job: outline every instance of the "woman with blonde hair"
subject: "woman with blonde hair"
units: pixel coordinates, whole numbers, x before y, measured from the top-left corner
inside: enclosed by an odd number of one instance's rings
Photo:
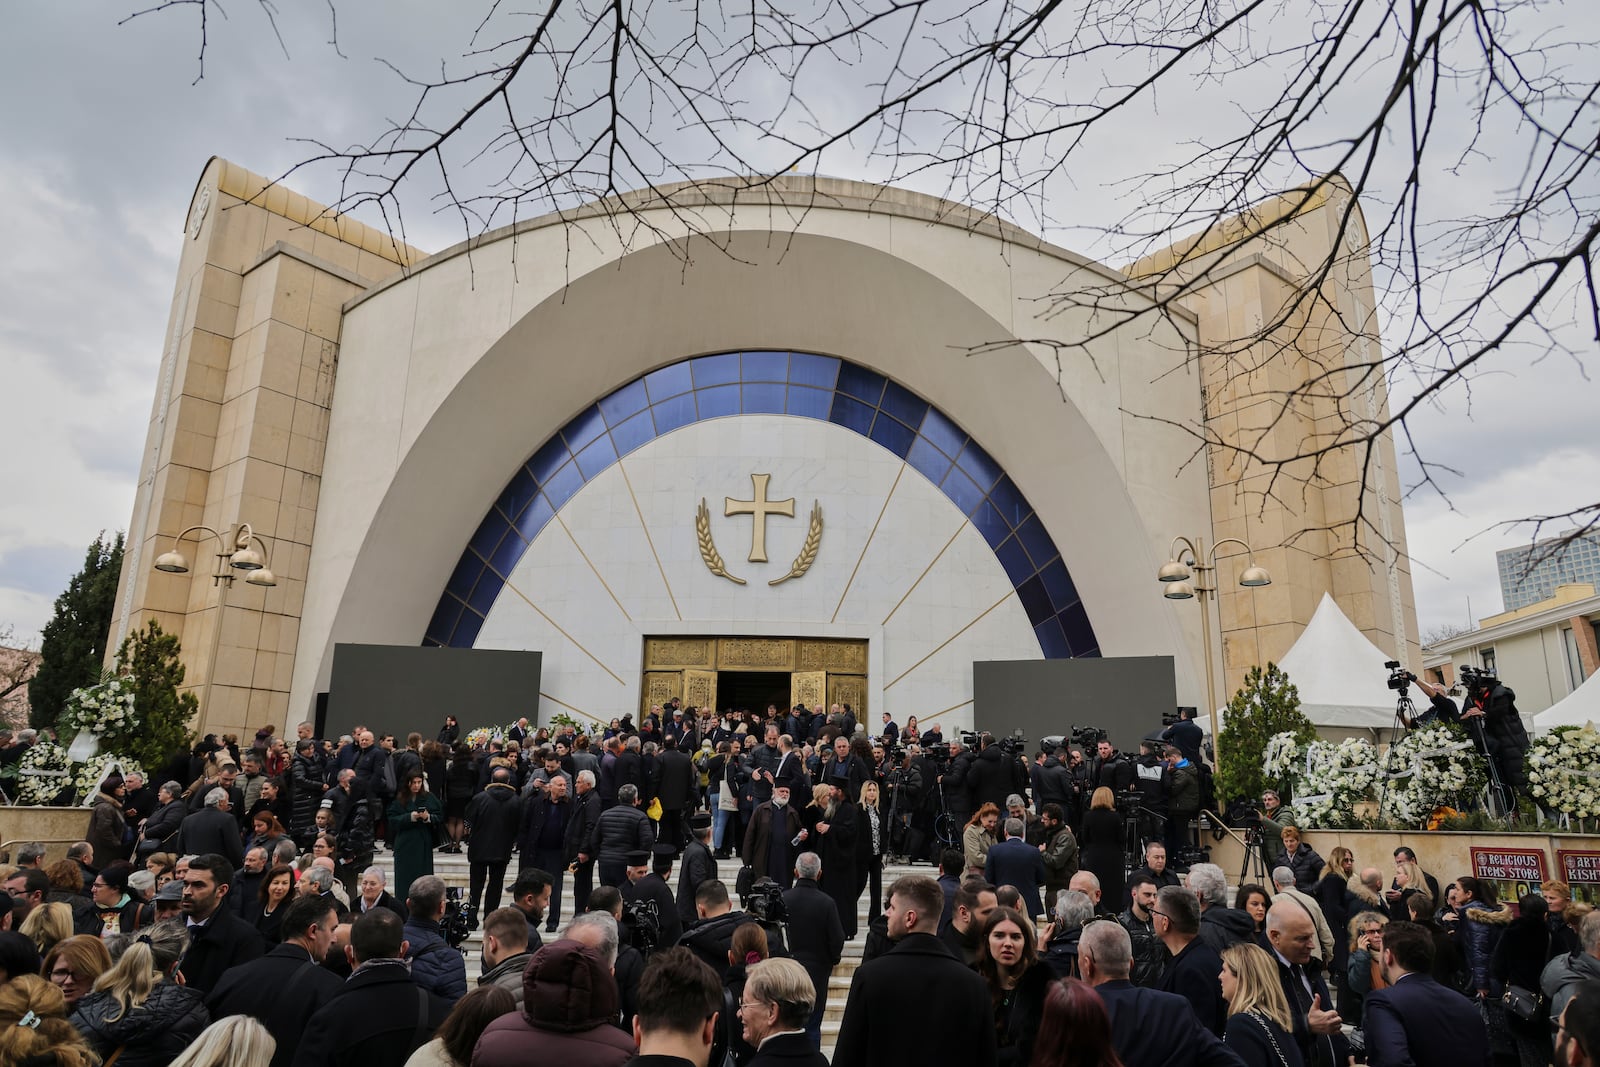
[[[189,944],[188,932],[181,920],[166,920],[135,934],[118,935],[110,946],[117,962],[97,980],[93,991],[79,1001],[70,1020],[102,1059],[119,1052],[118,1067],[168,1067],[203,1031],[211,1020],[200,992],[172,981],[171,975]]]
[[[963,832],[962,841],[963,852],[968,872],[981,874],[985,870],[988,850],[998,841],[1000,814],[998,806],[992,802],[985,802],[970,818]]]
[[[868,923],[875,921],[880,914],[882,895],[882,866],[890,843],[890,826],[886,814],[880,810],[879,786],[876,781],[869,780],[862,785],[858,799],[859,809],[856,840],[856,895],[858,899],[863,888],[869,889],[868,904]]]
[[[89,993],[101,974],[110,969],[112,961],[104,942],[98,937],[89,935],[76,935],[58,942],[44,958],[42,972],[44,977],[61,990],[69,1011],[85,995]]]
[[[75,935],[72,909],[65,903],[53,902],[37,906],[28,915],[20,927],[20,932],[34,943],[41,955],[48,954],[60,942]]]
[[[41,1067],[52,1064],[56,1067],[97,1067],[101,1061],[88,1047],[79,1033],[67,1020],[67,1007],[59,988],[34,975],[22,975],[0,986],[0,1067]]]
[[[1341,1018],[1357,1028],[1361,1027],[1365,995],[1376,989],[1384,988],[1387,984],[1382,970],[1383,928],[1390,921],[1385,915],[1371,911],[1362,911],[1350,920],[1348,926],[1349,942],[1345,992],[1349,995],[1341,999],[1339,1006]]]
[[[1115,907],[1123,899],[1125,882],[1123,858],[1125,831],[1123,818],[1116,810],[1114,793],[1110,787],[1101,786],[1093,791],[1089,811],[1085,813],[1080,843],[1080,868],[1094,873],[1100,882],[1102,897],[1109,907]]]
[[[276,1041],[260,1022],[247,1014],[223,1018],[207,1026],[190,1046],[172,1062],[171,1067],[268,1067],[276,1049]]]
[[[1277,963],[1265,950],[1250,942],[1239,942],[1221,952],[1223,967],[1219,977],[1223,997],[1228,1005],[1228,1016],[1225,1024],[1224,1041],[1249,1067],[1304,1067],[1303,1059],[1293,1036],[1293,1017],[1280,981]]]

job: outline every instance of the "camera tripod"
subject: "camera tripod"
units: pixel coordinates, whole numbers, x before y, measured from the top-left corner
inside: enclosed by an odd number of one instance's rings
[[[1484,730],[1484,725],[1480,716],[1462,719],[1487,765],[1488,782],[1483,791],[1482,800],[1486,812],[1493,818],[1508,819],[1516,814],[1516,794],[1502,779]]]

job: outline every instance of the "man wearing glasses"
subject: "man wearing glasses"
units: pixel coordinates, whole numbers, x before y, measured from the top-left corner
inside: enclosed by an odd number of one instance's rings
[[[1227,1008],[1217,976],[1222,971],[1222,962],[1218,953],[1199,938],[1200,910],[1198,899],[1193,891],[1183,887],[1166,886],[1160,889],[1151,912],[1154,931],[1172,957],[1155,986],[1159,990],[1182,996],[1189,1002],[1198,1022],[1217,1036],[1222,1036],[1227,1016]]]

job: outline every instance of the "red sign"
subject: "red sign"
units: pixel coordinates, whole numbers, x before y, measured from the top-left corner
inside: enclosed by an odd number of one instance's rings
[[[1600,851],[1580,850],[1558,850],[1557,857],[1562,879],[1571,886],[1574,900],[1593,903],[1600,898]]]
[[[1542,850],[1472,847],[1470,851],[1473,874],[1478,879],[1494,883],[1500,899],[1513,905],[1524,895],[1539,892],[1540,885],[1546,878],[1546,853]]]

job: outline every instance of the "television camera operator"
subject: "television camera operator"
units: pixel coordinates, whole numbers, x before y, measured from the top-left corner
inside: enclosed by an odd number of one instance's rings
[[[1165,840],[1172,781],[1172,773],[1163,755],[1166,746],[1162,741],[1141,741],[1139,756],[1133,762],[1136,788],[1140,795],[1138,816],[1141,838],[1145,840]]]
[[[1461,667],[1458,672],[1466,688],[1461,714],[1462,721],[1476,734],[1481,726],[1481,741],[1508,792],[1519,794],[1526,792],[1526,778],[1523,763],[1529,740],[1523,723],[1514,702],[1516,695],[1488,670]],[[1506,798],[1509,805],[1515,798]]]
[[[1190,762],[1197,764],[1201,763],[1201,749],[1204,735],[1202,730],[1195,721],[1197,708],[1190,706],[1178,707],[1178,720],[1167,726],[1160,735],[1161,739],[1177,747]]]
[[[1405,719],[1405,726],[1410,729],[1431,725],[1435,722],[1461,723],[1460,712],[1453,700],[1449,698],[1447,688],[1423,680],[1413,673],[1401,669],[1398,661],[1389,661],[1385,664],[1390,670],[1389,688],[1403,692],[1407,684],[1414,685],[1430,702],[1430,708],[1421,714]]]

